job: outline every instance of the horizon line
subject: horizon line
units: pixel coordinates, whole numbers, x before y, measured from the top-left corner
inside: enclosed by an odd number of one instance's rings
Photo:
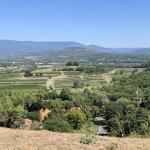
[[[108,46],[104,46],[97,44],[85,44],[81,42],[71,40],[67,40],[63,41],[64,40],[60,40],[56,41],[58,40],[53,41],[47,40],[23,40],[9,39],[1,39],[0,37],[0,41],[9,41],[24,42],[38,42],[36,43],[45,42],[57,42],[55,43],[60,42],[71,42],[76,43],[87,46],[96,46],[106,48],[110,49],[108,48],[116,49],[114,48],[118,49],[122,49],[120,48],[125,49],[137,49],[146,48],[150,48],[150,46],[146,47],[142,46],[130,46],[132,47],[127,46],[113,47],[115,46],[109,47],[110,46],[106,47]]]

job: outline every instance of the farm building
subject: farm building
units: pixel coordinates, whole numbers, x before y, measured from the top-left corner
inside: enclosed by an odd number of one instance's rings
[[[106,122],[104,118],[100,117],[95,117],[94,123],[95,122],[98,126],[98,131],[97,135],[99,135],[103,136],[107,135],[106,126]]]

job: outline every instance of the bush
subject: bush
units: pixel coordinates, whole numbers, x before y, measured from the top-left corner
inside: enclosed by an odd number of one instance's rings
[[[85,114],[79,110],[75,110],[70,112],[67,114],[68,123],[69,122],[71,126],[75,129],[80,129],[84,123],[85,121]]]
[[[138,129],[139,134],[144,135],[149,135],[150,131],[149,126],[148,128],[148,124],[145,123],[141,123],[141,125]]]
[[[116,144],[113,143],[109,145],[105,148],[108,150],[118,150],[118,148],[117,144]]]
[[[31,70],[25,70],[24,77],[28,77],[33,76],[33,72],[32,74]]]
[[[62,71],[74,71],[74,69],[72,68],[63,68]]]
[[[73,100],[73,95],[69,89],[67,88],[64,89],[63,88],[60,94],[60,98],[64,101],[65,100]]]
[[[73,102],[71,101],[66,100],[66,101],[63,102],[63,109],[64,107],[66,111],[67,110],[73,108],[74,106]]]
[[[73,88],[83,88],[84,86],[84,85],[83,81],[74,81],[73,86]]]
[[[114,117],[110,119],[107,121],[107,129],[110,135],[114,136],[118,136],[119,134],[123,132],[122,129],[123,131],[122,122],[116,117]]]
[[[40,123],[36,121],[33,121],[33,122],[30,127],[31,130],[40,130]]]
[[[90,144],[95,143],[96,139],[95,135],[86,135],[82,137],[81,136],[80,143],[86,144]]]
[[[66,118],[64,118],[59,115],[54,114],[50,116],[49,117],[44,123],[44,129],[51,131],[57,132],[55,131],[60,132],[71,132],[72,131],[72,127],[70,125],[65,119]]]
[[[68,61],[66,64],[66,66],[79,66],[79,62],[75,60],[76,61]]]
[[[27,118],[28,118],[34,121],[39,121],[39,115],[37,111],[33,111],[35,112],[30,112],[27,114]]]

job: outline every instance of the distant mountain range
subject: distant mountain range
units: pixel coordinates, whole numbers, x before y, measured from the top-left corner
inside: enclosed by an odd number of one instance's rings
[[[149,55],[150,53],[150,48],[108,48],[95,45],[86,45],[76,42],[69,41],[61,42],[58,41],[54,42],[43,42],[27,41],[23,41],[5,40],[0,40],[0,56],[4,56],[19,55],[26,54],[26,53],[50,51],[62,50],[66,48],[74,48],[78,47],[90,50],[95,50],[99,52],[115,53],[122,54],[144,54]]]

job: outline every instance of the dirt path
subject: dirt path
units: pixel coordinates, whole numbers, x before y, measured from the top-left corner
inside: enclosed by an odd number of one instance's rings
[[[104,79],[107,83],[110,83],[112,80],[112,76],[110,75],[104,74],[102,75]]]
[[[51,86],[54,90],[55,88],[55,84],[54,86],[55,80],[60,79],[66,78],[67,76],[63,73],[65,72],[61,71],[61,75],[55,77],[51,77],[51,78],[47,80],[46,85],[47,89],[50,89]]]
[[[61,71],[61,75],[55,77],[51,77],[51,78],[47,80],[46,84],[46,88],[49,89],[50,89],[51,86],[54,90],[55,88],[55,84],[54,86],[55,80],[57,80],[67,78],[67,76],[63,73],[65,72]],[[110,83],[112,80],[112,75],[118,70],[116,69],[113,70],[108,73],[106,73],[102,74],[102,76],[107,83]],[[83,80],[84,78],[84,76],[82,75],[80,75],[80,79]]]
[[[83,74],[81,74],[80,77],[81,80],[85,79],[84,78]]]
[[[52,78],[50,79],[48,79],[46,83],[46,88],[49,89],[50,89],[51,86],[54,90],[54,82]]]
[[[118,69],[115,69],[113,70],[108,73],[104,73],[102,76],[107,83],[110,83],[112,80],[113,79],[112,76],[117,70]]]

